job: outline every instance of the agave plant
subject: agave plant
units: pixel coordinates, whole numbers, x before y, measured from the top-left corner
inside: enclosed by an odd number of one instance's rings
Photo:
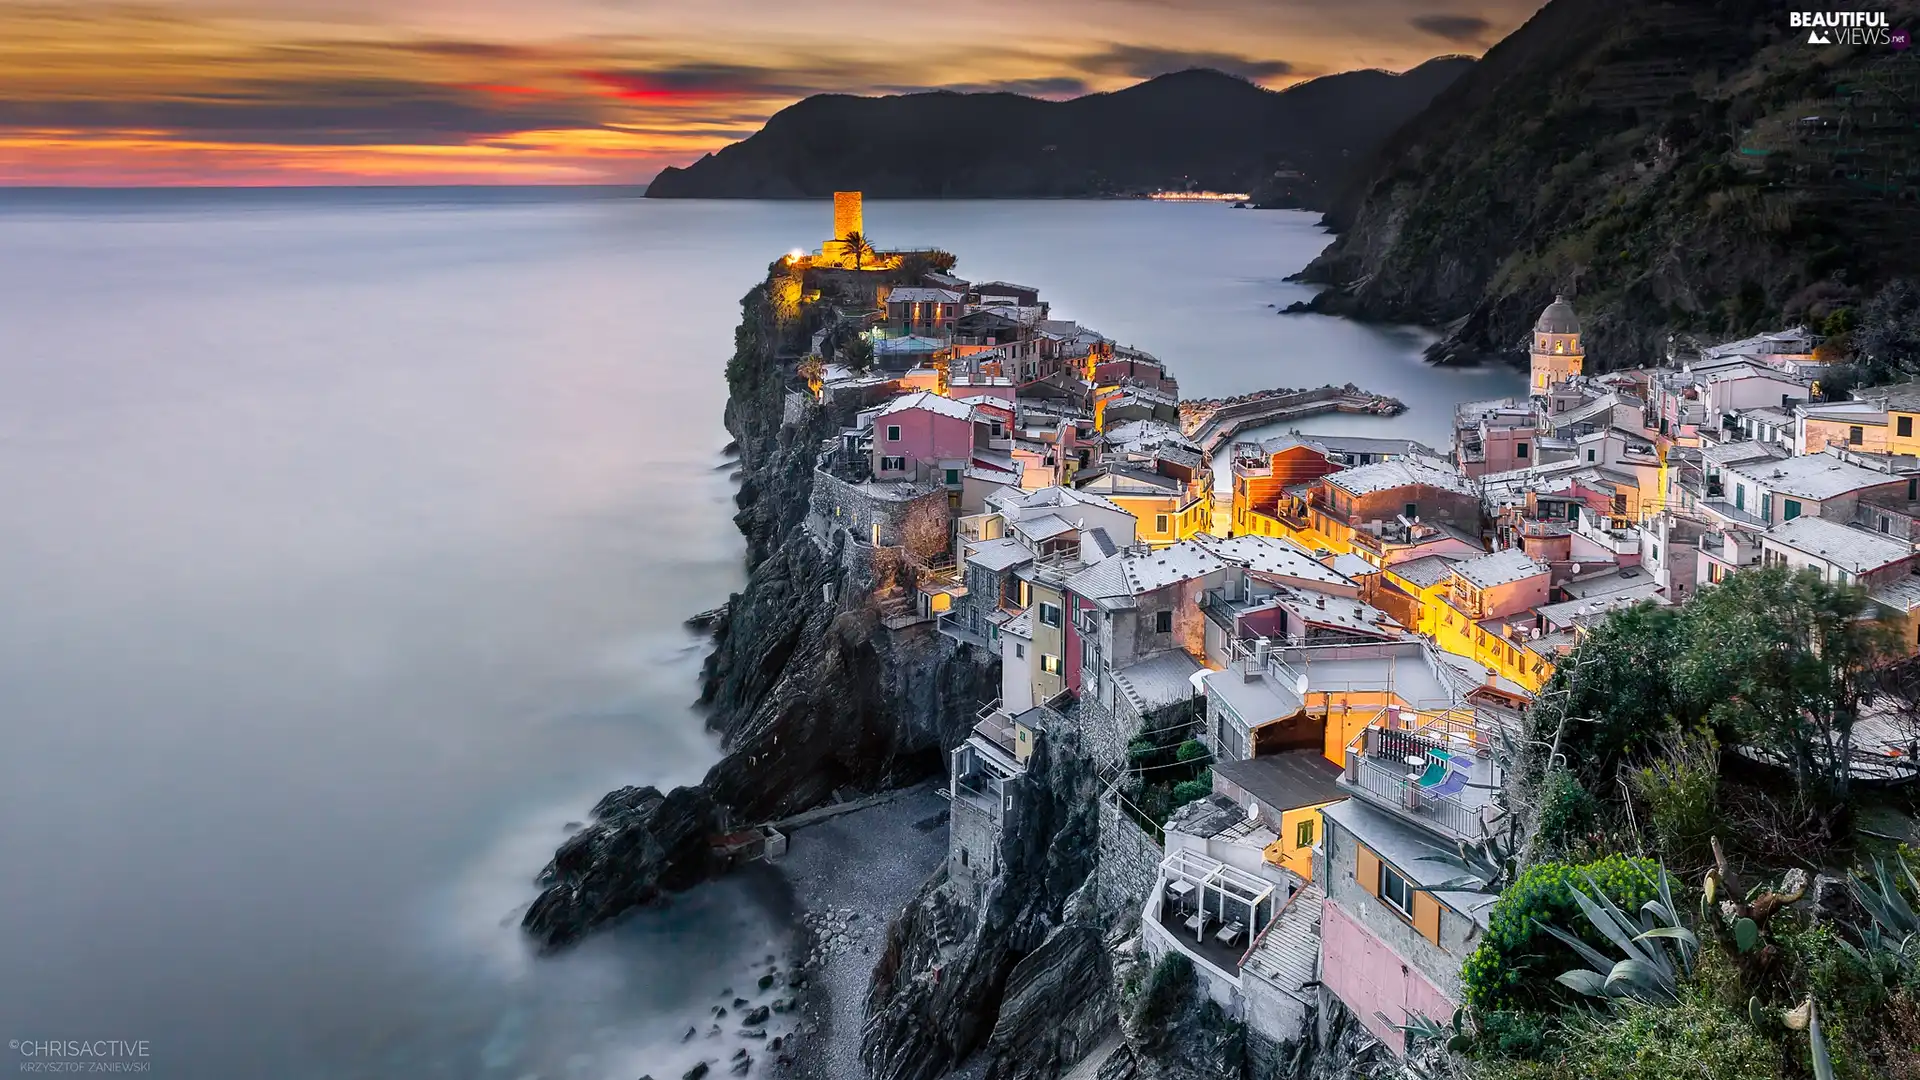
[[[1643,904],[1637,920],[1617,907],[1588,875],[1591,894],[1578,889],[1572,890],[1574,899],[1592,926],[1625,956],[1615,960],[1564,929],[1542,923],[1541,928],[1576,952],[1590,967],[1570,970],[1558,976],[1557,981],[1580,993],[1597,998],[1628,998],[1655,1003],[1668,1003],[1678,1000],[1680,979],[1691,975],[1700,942],[1692,931],[1684,925],[1673,902],[1670,878],[1663,864],[1653,883],[1657,896]]]
[[[1442,864],[1465,873],[1430,886],[1435,891],[1466,891],[1496,894],[1502,891],[1516,879],[1518,863],[1512,839],[1489,835],[1477,841],[1459,841],[1455,854],[1422,858],[1416,861]]]
[[[1890,958],[1900,969],[1909,969],[1920,963],[1920,917],[1901,891],[1899,881],[1885,863],[1875,858],[1872,880],[1854,879],[1850,884],[1850,890],[1855,900],[1871,919],[1869,925],[1857,929],[1863,946],[1854,953],[1863,960],[1876,956]],[[1919,897],[1920,882],[1901,854],[1896,853],[1895,860],[1901,876]]]

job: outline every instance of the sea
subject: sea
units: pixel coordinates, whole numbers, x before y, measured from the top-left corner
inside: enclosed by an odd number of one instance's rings
[[[714,996],[788,943],[795,900],[771,872],[714,883],[556,956],[535,956],[516,925],[550,852],[611,787],[696,781],[720,753],[692,705],[704,644],[682,624],[744,582],[722,408],[738,300],[783,252],[816,247],[832,230],[827,202],[665,202],[610,189],[371,189],[274,191],[0,191],[0,988],[0,1065],[12,1072],[84,1042],[148,1075],[206,1080],[405,1078],[622,1080],[679,1074],[683,1032],[706,1021]],[[1190,397],[1349,381],[1410,403],[1401,418],[1324,417],[1306,429],[1409,436],[1444,446],[1453,402],[1522,392],[1517,373],[1426,367],[1427,332],[1279,313],[1310,292],[1285,280],[1327,243],[1314,215],[1189,202],[869,202],[865,225],[879,246],[949,248],[962,275],[1039,285],[1055,311],[1168,360]]]

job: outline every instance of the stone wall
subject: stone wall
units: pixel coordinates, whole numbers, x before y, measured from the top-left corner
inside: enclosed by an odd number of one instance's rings
[[[1162,852],[1159,844],[1121,811],[1109,796],[1099,799],[1099,860],[1096,872],[1096,891],[1100,918],[1109,926],[1121,926],[1136,918],[1157,881]]]
[[[848,482],[825,471],[816,468],[805,523],[810,534],[823,543],[830,543],[834,530],[846,530],[859,541],[873,546],[901,547],[911,529],[909,522],[936,512],[944,520],[949,514],[946,492],[941,488],[890,483],[881,488]],[[874,544],[876,524],[878,528],[878,543]]]

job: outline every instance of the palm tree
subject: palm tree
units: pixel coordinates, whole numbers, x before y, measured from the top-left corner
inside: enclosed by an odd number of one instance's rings
[[[874,250],[867,238],[859,230],[848,233],[841,241],[845,248],[845,252],[855,263],[855,269],[863,268],[864,259],[874,255]]]

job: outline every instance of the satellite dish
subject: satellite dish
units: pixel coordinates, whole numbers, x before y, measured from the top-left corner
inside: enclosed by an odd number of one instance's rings
[[[1581,566],[1577,562],[1572,564],[1571,565],[1570,572],[1572,576],[1578,576],[1581,572]]]
[[[1246,808],[1247,820],[1250,822],[1258,822],[1258,806],[1257,801],[1250,799]]]
[[[1296,696],[1304,698],[1308,691],[1309,682],[1308,677],[1305,673],[1301,673],[1296,678],[1294,691]]]

